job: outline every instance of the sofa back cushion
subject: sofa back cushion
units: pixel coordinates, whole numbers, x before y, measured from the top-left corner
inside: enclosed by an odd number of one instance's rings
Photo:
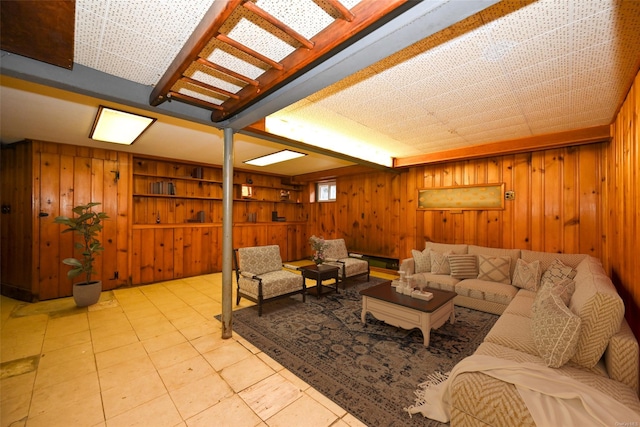
[[[576,268],[580,262],[584,260],[589,255],[583,254],[568,254],[548,252],[541,252],[522,249],[521,252],[521,258],[525,261],[529,263],[536,260],[540,261],[542,272],[543,273],[547,270],[554,260],[558,259],[564,264],[573,268]]]
[[[510,277],[513,277],[516,266],[516,261],[520,258],[521,254],[521,249],[512,249],[492,248],[480,246],[473,245],[469,245],[468,250],[468,254],[482,255],[492,257],[502,257],[507,256],[511,258],[510,267]]]
[[[280,253],[280,249],[278,245],[271,245],[267,246],[263,246],[240,248],[238,250],[238,262],[240,271],[252,273],[256,275],[260,275],[268,272],[277,271],[282,269],[282,261]]]
[[[425,249],[430,249],[433,251],[440,253],[444,253],[449,252],[457,254],[468,254],[468,245],[464,244],[449,244],[430,242],[425,242]]]
[[[332,240],[325,240],[326,248],[325,246],[324,253],[326,258],[337,259],[342,259],[348,257],[348,253],[344,239],[334,239]]]
[[[569,308],[580,317],[582,323],[576,352],[571,360],[579,365],[590,368],[596,365],[602,356],[612,336],[619,331],[624,314],[624,305],[613,284],[607,276],[600,262],[591,256],[587,256],[576,268],[577,273],[574,279],[576,283],[576,289],[570,301]]]

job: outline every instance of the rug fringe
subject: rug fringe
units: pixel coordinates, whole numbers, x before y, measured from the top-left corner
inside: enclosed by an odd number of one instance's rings
[[[425,400],[425,391],[441,384],[447,380],[450,374],[450,371],[443,373],[439,371],[435,371],[427,377],[427,380],[419,384],[418,385],[418,389],[414,391],[415,397],[416,395],[416,400],[414,404],[404,408],[403,409],[408,412],[411,419],[413,414],[412,409],[418,407],[427,403]]]

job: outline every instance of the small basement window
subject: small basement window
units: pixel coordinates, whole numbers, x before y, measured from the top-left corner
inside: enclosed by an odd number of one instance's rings
[[[319,202],[330,201],[336,201],[336,181],[325,181],[317,183],[317,193]]]

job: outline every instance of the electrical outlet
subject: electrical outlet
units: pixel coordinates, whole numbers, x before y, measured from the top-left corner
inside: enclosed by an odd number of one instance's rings
[[[505,199],[508,200],[514,200],[515,198],[515,191],[506,191],[505,194]]]

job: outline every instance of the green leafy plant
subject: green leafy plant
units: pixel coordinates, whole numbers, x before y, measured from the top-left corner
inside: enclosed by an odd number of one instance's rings
[[[74,246],[82,255],[81,259],[71,258],[66,258],[61,262],[72,267],[67,274],[68,278],[72,280],[82,274],[86,274],[86,284],[91,283],[91,274],[97,274],[93,267],[96,254],[104,250],[104,249],[97,237],[103,227],[100,221],[109,218],[105,212],[95,212],[91,209],[101,203],[92,202],[85,205],[76,206],[72,210],[78,217],[57,216],[53,222],[67,226],[61,233],[75,232],[81,237],[80,242],[75,242]]]

